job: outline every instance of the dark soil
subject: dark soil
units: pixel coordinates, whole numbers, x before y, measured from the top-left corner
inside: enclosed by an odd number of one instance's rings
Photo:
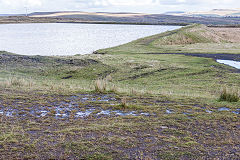
[[[165,54],[176,55],[180,55],[191,56],[200,57],[211,58],[216,60],[218,59],[223,60],[227,60],[240,61],[240,54],[212,54],[196,53],[149,53],[152,54]]]
[[[95,64],[99,63],[98,61],[91,59],[84,59],[86,60],[79,59],[61,58],[57,57],[53,57],[37,56],[30,56],[20,55],[10,54],[6,52],[0,52],[0,65],[14,66],[18,64],[18,65],[27,66],[35,66],[33,67],[48,65],[61,65],[80,66],[86,66],[91,64]]]

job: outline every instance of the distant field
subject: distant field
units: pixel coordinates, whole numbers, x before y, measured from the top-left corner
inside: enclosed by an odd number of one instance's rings
[[[205,17],[239,17],[240,15],[240,9],[213,9],[215,10],[207,11],[192,12],[182,13],[174,13],[171,15],[186,16],[190,16]]]

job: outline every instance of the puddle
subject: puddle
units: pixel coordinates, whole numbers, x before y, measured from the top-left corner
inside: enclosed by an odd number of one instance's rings
[[[117,114],[115,115],[124,116],[137,116],[139,115],[135,113],[135,111],[128,112],[124,112],[117,110],[118,111],[113,111],[113,113]]]
[[[139,115],[150,116],[150,114],[148,113],[139,113],[141,114]]]
[[[217,60],[217,62],[223,64],[231,66],[235,68],[240,69],[240,62],[236,61],[228,60]]]
[[[76,113],[76,117],[82,117],[80,118],[87,117],[96,110],[94,109],[88,109],[90,110],[86,110],[84,113],[83,111],[79,112]]]
[[[219,111],[230,111],[235,114],[240,114],[240,109],[236,109],[235,111],[231,111],[231,109],[226,107],[224,107],[216,109]],[[192,114],[192,111],[191,113],[192,110],[188,110],[185,112],[183,112],[181,113],[188,116]],[[175,113],[173,110],[167,109],[166,110],[166,114],[171,114]],[[205,112],[210,114],[215,112],[211,110],[209,110],[205,108],[204,110]]]
[[[166,109],[166,113],[169,114],[175,113],[171,110],[167,109]]]
[[[231,111],[231,109],[226,107],[221,107],[223,108],[219,108],[218,111]],[[235,114],[240,114],[240,109],[237,109],[234,111],[231,112]],[[213,113],[213,111],[208,110],[204,110],[208,113]]]
[[[148,113],[137,111],[130,111],[114,110],[114,108],[108,109],[104,109],[99,106],[94,106],[89,103],[93,101],[96,102],[106,102],[103,104],[109,104],[107,105],[112,106],[120,103],[112,96],[114,95],[77,95],[79,96],[75,96],[69,97],[64,99],[64,101],[53,102],[49,102],[44,106],[39,105],[41,104],[33,104],[33,105],[29,107],[18,105],[15,101],[13,106],[10,105],[6,107],[0,105],[0,115],[3,115],[9,117],[31,117],[31,116],[39,118],[44,117],[51,116],[56,118],[57,119],[65,119],[70,117],[79,118],[85,118],[91,116],[99,117],[100,116],[150,116],[150,114]],[[81,106],[82,103],[85,103],[84,107]]]
[[[68,105],[74,107],[70,108],[66,108],[68,107],[63,108],[62,106],[60,107],[42,107],[29,110],[23,109],[16,109],[8,108],[4,110],[0,108],[0,116],[3,115],[9,117],[27,117],[31,116],[39,118],[47,117],[48,116],[52,116],[56,118],[57,119],[65,119],[70,117],[79,118],[85,118],[91,116],[95,117],[104,116],[148,116],[155,115],[149,113],[137,111],[126,111],[110,109],[103,109],[100,107],[94,107],[88,106],[88,108],[81,108],[75,107],[72,105]],[[231,111],[229,108],[223,107],[218,109],[218,111]],[[176,113],[172,110],[166,109],[166,114],[171,114]],[[240,109],[236,109],[237,110],[231,112],[234,114],[240,114]],[[210,114],[214,112],[213,111],[207,110],[205,110],[205,112]],[[188,116],[192,113],[186,112],[181,113]]]
[[[150,114],[148,113],[143,112],[137,113],[135,112],[137,111],[129,111],[129,112],[118,110],[103,110],[96,115],[111,115],[126,116],[138,116],[142,115],[146,116],[150,116]]]
[[[238,110],[231,112],[235,114],[240,114],[240,109],[236,109]]]
[[[85,102],[92,102],[90,101],[95,102],[106,102],[117,101],[115,97],[113,96],[115,95],[94,95],[87,94],[83,95],[73,96],[69,99],[72,100],[77,100],[84,103]],[[79,98],[80,97],[82,98]]]
[[[47,115],[47,111],[39,111],[41,112],[40,117],[45,117]]]
[[[111,113],[111,111],[109,110],[104,110],[106,111],[102,110],[101,112],[97,113],[97,115],[110,115]]]
[[[8,117],[20,116],[22,117],[32,115],[30,116],[39,117],[37,118],[45,117],[49,115],[53,116],[57,119],[62,118],[69,118],[71,115],[76,118],[84,118],[90,116],[92,113],[92,116],[99,116],[103,115],[110,116],[150,116],[150,114],[149,113],[141,112],[137,113],[136,111],[130,111],[112,110],[105,110],[99,107],[95,108],[86,109],[85,111],[80,111],[80,110],[75,108],[71,110],[70,108],[62,108],[60,111],[58,107],[56,107],[56,108],[48,110],[37,110],[39,109],[32,110],[28,112],[24,112],[21,110],[12,110],[10,109],[6,111],[0,111],[0,115],[4,115]],[[95,111],[101,111],[98,113],[93,114],[94,112]]]
[[[218,111],[230,111],[230,109],[225,107],[221,107],[223,108],[219,108]]]
[[[42,118],[45,117],[53,117],[57,119],[78,118],[96,117],[109,116],[149,116],[157,115],[154,113],[148,113],[141,111],[133,111],[135,110],[129,111],[125,110],[114,109],[114,105],[120,104],[120,101],[115,98],[113,94],[106,95],[88,94],[81,94],[65,98],[64,97],[47,102],[43,105],[42,105],[37,102],[30,105],[32,106],[26,106],[27,102],[26,101],[23,103],[17,100],[10,104],[0,102],[0,116],[15,117],[25,118],[30,117]],[[240,114],[240,109],[231,110],[230,108],[225,107],[219,108],[215,110],[209,110],[204,107],[202,111],[210,114],[216,111],[229,111],[234,114]],[[181,113],[188,116],[195,112],[191,109],[189,109]],[[174,110],[170,109],[166,109],[165,114],[175,114]],[[101,107],[102,102],[106,106],[108,106],[108,110]],[[5,104],[5,106],[1,105],[1,103]]]
[[[208,113],[212,113],[213,111],[208,110],[204,110]]]

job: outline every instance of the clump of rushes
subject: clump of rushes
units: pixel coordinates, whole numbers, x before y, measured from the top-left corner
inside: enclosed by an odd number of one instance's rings
[[[100,79],[96,80],[94,85],[95,89],[95,92],[103,93],[106,92],[107,86],[107,81],[103,79]]]
[[[118,91],[118,90],[117,86],[113,84],[110,88],[110,92],[112,92],[117,93]]]
[[[113,79],[112,79],[111,75],[109,75],[104,79],[97,79],[94,83],[95,92],[102,93],[103,93],[107,92],[107,88],[108,88],[110,92],[117,92],[117,87],[113,84],[109,82],[112,82]]]
[[[120,105],[123,109],[127,108],[127,98],[125,97],[124,96],[121,100],[121,105]]]
[[[23,78],[17,77],[9,77],[11,78],[4,80],[6,81],[1,82],[0,85],[1,86],[5,88],[12,87],[23,87],[23,86],[31,88],[33,85],[34,84],[32,80],[30,79],[27,80]]]
[[[112,80],[113,80],[111,75],[107,75],[109,76],[106,76],[106,81],[112,82]]]
[[[137,91],[133,88],[131,88],[130,93],[132,95],[136,95],[137,93]]]
[[[236,91],[229,91],[226,87],[222,89],[220,96],[219,101],[223,101],[234,102],[238,102],[240,98],[239,99],[238,91],[234,90]]]
[[[23,84],[23,79],[21,79],[14,77],[10,77],[12,78],[9,78],[8,82],[9,86],[21,87]]]

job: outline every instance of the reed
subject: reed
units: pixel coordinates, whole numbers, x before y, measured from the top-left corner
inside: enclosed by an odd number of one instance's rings
[[[95,92],[102,93],[106,92],[107,90],[107,81],[104,79],[97,79],[94,84],[95,90]]]
[[[231,89],[227,89],[225,86],[221,91],[219,101],[223,101],[234,102],[238,102],[240,98],[239,97],[238,91],[236,90]]]

